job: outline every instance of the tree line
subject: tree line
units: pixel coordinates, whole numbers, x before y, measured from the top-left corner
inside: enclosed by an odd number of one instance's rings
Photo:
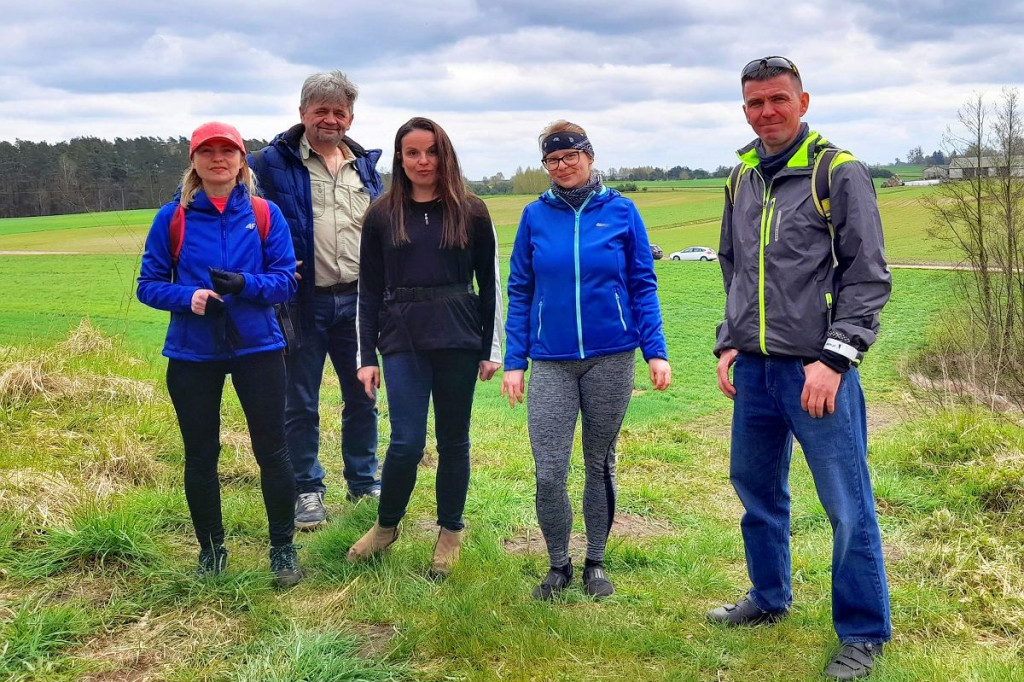
[[[18,217],[158,207],[173,197],[183,173],[188,166],[189,139],[182,137],[143,137],[110,141],[93,137],[83,137],[57,143],[22,141],[0,142],[0,217]],[[257,149],[267,144],[263,140],[246,140],[247,149]]]

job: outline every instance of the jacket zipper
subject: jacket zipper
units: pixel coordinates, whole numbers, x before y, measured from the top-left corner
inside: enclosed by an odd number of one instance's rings
[[[770,237],[769,203],[774,209],[774,202],[770,200],[771,183],[765,183],[763,176],[755,166],[753,169],[761,179],[764,187],[761,222],[761,231],[759,243],[758,274],[759,336],[759,346],[762,354],[767,355],[766,340],[766,322],[765,317],[766,313],[765,294],[765,251],[766,243]]]
[[[595,194],[593,191],[583,203],[578,210],[574,209],[571,204],[562,199],[570,208],[574,213],[574,265],[576,318],[579,356],[581,360],[585,358],[582,334],[581,293],[580,260],[580,219],[583,211]]]
[[[827,324],[829,328],[831,328],[832,322],[832,314],[833,300],[831,292],[825,292],[825,297],[827,312]]]
[[[543,299],[540,299],[538,306],[538,320],[537,337],[538,341],[540,340],[543,323],[543,319],[542,315],[543,311]]]
[[[619,316],[620,322],[624,331],[627,331],[627,326],[625,322],[622,308],[619,294],[618,290],[615,290],[614,294]]]

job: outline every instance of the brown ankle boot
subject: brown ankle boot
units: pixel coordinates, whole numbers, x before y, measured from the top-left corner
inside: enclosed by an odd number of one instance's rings
[[[451,531],[441,526],[434,550],[430,574],[434,578],[445,578],[458,560],[463,531]]]
[[[399,537],[399,526],[389,528],[380,526],[376,521],[371,529],[354,544],[347,553],[346,558],[349,562],[355,562],[369,558],[387,548]]]

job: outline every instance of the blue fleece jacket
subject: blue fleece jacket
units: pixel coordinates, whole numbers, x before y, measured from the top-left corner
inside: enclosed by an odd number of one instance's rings
[[[229,197],[223,215],[200,189],[185,214],[184,238],[176,269],[172,264],[170,248],[170,221],[178,205],[177,201],[168,202],[158,212],[150,229],[140,267],[137,295],[142,304],[172,313],[162,354],[170,358],[191,361],[212,361],[283,348],[285,343],[272,305],[290,300],[296,290],[295,259],[287,224],[277,206],[269,202],[271,224],[265,243],[261,239],[247,189],[238,184]],[[244,274],[245,284],[241,293],[223,296],[225,310],[217,315],[196,315],[191,310],[192,295],[199,289],[212,289],[209,272],[210,267]]]
[[[514,243],[508,280],[509,307],[506,328],[505,370],[526,369],[529,360],[578,360],[641,348],[645,360],[667,357],[652,256],[645,227],[634,203],[614,190],[604,188],[585,202],[578,211],[548,190],[524,209]]]

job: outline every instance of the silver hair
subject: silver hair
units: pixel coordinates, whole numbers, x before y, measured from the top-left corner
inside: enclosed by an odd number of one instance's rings
[[[358,95],[358,88],[341,70],[311,74],[302,85],[299,110],[303,112],[309,103],[327,103],[331,104],[341,102],[345,103],[351,112]]]

